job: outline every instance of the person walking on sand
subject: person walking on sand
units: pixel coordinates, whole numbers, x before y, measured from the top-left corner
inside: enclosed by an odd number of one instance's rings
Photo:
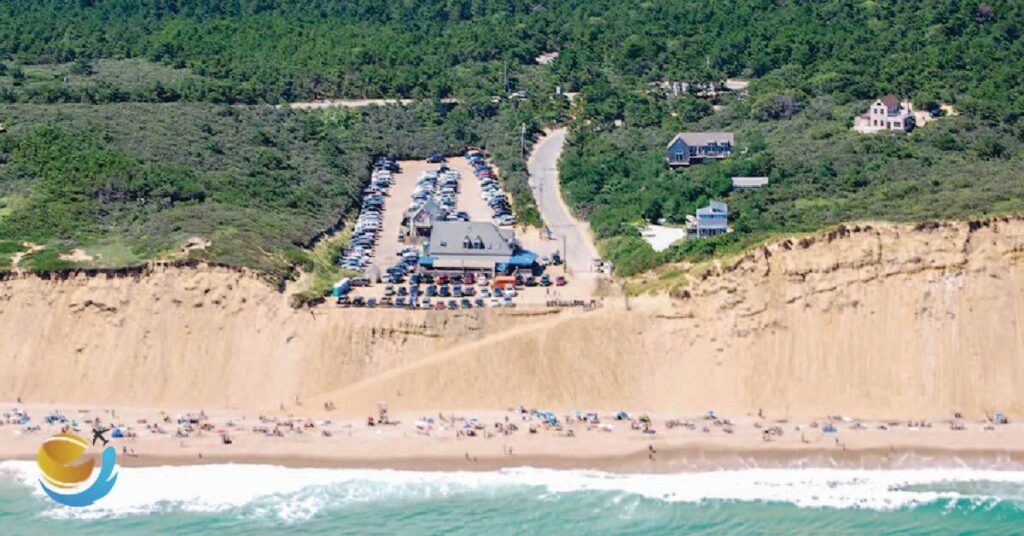
[[[100,423],[99,419],[96,419],[95,425],[93,429],[92,445],[95,445],[98,438],[102,442],[103,446],[107,446],[108,440],[102,435],[110,430],[107,428],[103,428]]]

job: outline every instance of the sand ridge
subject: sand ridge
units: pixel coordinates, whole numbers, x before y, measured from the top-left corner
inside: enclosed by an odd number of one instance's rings
[[[739,415],[763,410],[788,417],[846,414],[859,418],[948,418],[954,411],[976,419],[1000,410],[1018,416],[1024,408],[1024,219],[1004,219],[916,226],[865,223],[805,238],[777,241],[741,257],[691,271],[689,282],[665,295],[630,300],[629,310],[612,298],[596,311],[520,308],[516,310],[451,312],[337,309],[327,304],[312,310],[289,308],[288,299],[254,276],[225,269],[158,269],[138,280],[77,277],[61,282],[26,276],[0,282],[0,392],[32,402],[287,410],[299,412],[332,400],[340,414],[365,415],[382,399],[402,412],[438,409],[502,409],[519,404],[561,411],[582,408],[699,414],[708,408]]]

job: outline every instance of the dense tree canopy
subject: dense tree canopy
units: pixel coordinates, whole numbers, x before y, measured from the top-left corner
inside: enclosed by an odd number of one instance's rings
[[[186,69],[211,80],[202,91],[191,91],[192,98],[257,102],[336,96],[442,97],[480,91],[501,95],[505,84],[543,51],[562,51],[553,68],[556,81],[570,88],[587,88],[605,78],[632,84],[661,80],[719,80],[731,75],[760,78],[762,89],[862,99],[887,91],[957,103],[966,111],[996,120],[1024,112],[1024,4],[1013,0],[755,0],[622,2],[615,0],[455,0],[412,2],[405,0],[222,0],[43,0],[32,2],[0,1],[0,56],[21,63],[64,63],[86,58],[143,58]]]

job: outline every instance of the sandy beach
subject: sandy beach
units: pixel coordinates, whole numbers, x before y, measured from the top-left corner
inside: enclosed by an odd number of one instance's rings
[[[1019,468],[1024,466],[1024,425],[951,419],[938,422],[859,421],[836,416],[801,422],[774,420],[768,415],[671,416],[633,414],[618,420],[615,412],[556,412],[552,414],[517,408],[503,411],[419,413],[388,416],[390,424],[369,426],[367,420],[333,419],[330,410],[304,416],[246,413],[231,411],[168,411],[132,408],[102,408],[4,403],[0,428],[0,459],[34,459],[41,440],[68,427],[89,440],[97,416],[103,428],[118,428],[124,437],[105,434],[119,454],[119,463],[125,466],[147,466],[222,463],[272,464],[293,467],[380,468],[415,470],[486,470],[524,466],[566,469],[594,469],[624,473],[655,473],[759,467],[811,467],[890,468],[940,467]]]

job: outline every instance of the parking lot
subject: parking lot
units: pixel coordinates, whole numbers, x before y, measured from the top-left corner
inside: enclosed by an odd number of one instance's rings
[[[377,251],[380,240],[381,221],[385,206],[387,197],[393,178],[394,162],[388,162],[385,166],[375,168],[368,185],[364,190],[359,214],[353,227],[349,245],[342,253],[338,261],[339,265],[345,269],[360,272],[364,271],[370,266]]]
[[[424,172],[437,166],[421,161],[399,161],[401,170],[393,175],[393,182],[383,212],[381,236],[377,253],[374,264],[384,274],[387,268],[395,264],[400,259],[396,252],[407,244],[398,241],[404,214],[408,208],[412,194],[416,185],[416,181]]]
[[[384,306],[439,310],[446,310],[523,305],[540,305],[589,299],[591,293],[588,287],[576,283],[563,266],[547,265],[541,274],[522,273],[509,279],[491,279],[488,271],[428,276],[415,274],[416,254],[407,250],[420,246],[404,232],[403,221],[410,208],[423,205],[427,199],[442,206],[448,218],[493,223],[504,229],[513,229],[507,196],[496,179],[497,171],[479,156],[451,158],[444,162],[402,161],[397,163],[400,169],[388,175],[387,188],[368,188],[368,195],[380,194],[381,204],[375,201],[366,215],[361,215],[360,221],[376,223],[372,250],[362,256],[369,260],[365,269],[383,278],[381,283],[352,286],[343,302],[350,306]],[[518,228],[516,238],[528,250],[536,253],[542,264],[559,258],[564,243],[537,229]],[[444,169],[458,172],[457,192],[453,192],[454,176]],[[407,251],[403,261],[402,250]]]
[[[468,213],[471,221],[492,221],[492,212],[482,197],[482,191],[481,183],[474,175],[472,167],[465,157],[457,157],[449,160],[448,165],[460,173],[462,180],[462,188],[458,198],[458,209]]]
[[[383,223],[375,259],[373,265],[378,267],[382,274],[399,260],[398,251],[408,245],[398,240],[404,214],[409,208],[417,180],[430,170],[437,170],[441,164],[420,160],[399,161],[401,170],[393,175],[392,184],[383,211]],[[444,165],[458,172],[461,178],[460,191],[456,196],[456,210],[467,212],[471,221],[492,221],[492,211],[482,196],[483,189],[480,182],[474,175],[473,169],[465,157],[452,157]],[[508,229],[512,226],[501,226]]]

